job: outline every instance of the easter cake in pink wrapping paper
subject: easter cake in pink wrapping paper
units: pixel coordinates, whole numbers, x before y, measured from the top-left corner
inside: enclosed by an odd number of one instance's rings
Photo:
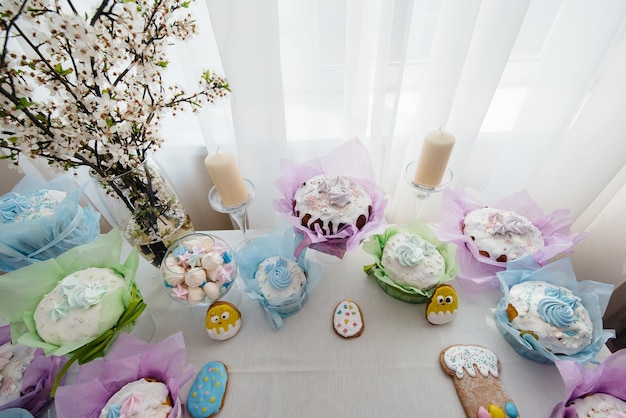
[[[322,235],[333,235],[339,232],[347,225],[354,225],[360,230],[368,222],[372,209],[372,199],[362,186],[345,176],[325,174],[321,174],[304,181],[296,191],[293,198],[293,207],[294,213],[301,221],[301,225],[314,231],[318,228]]]
[[[474,210],[468,213],[463,220],[463,233],[471,238],[478,249],[480,255],[487,257],[495,261],[504,262],[511,261],[528,254],[532,254],[544,246],[544,242],[541,231],[525,217],[513,211],[486,207]]]

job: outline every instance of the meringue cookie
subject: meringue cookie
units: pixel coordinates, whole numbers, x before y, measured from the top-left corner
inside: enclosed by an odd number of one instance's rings
[[[205,292],[203,288],[197,287],[188,287],[187,301],[192,304],[196,304],[203,301],[205,296]]]
[[[216,269],[221,266],[222,266],[223,262],[223,261],[222,257],[218,254],[214,253],[209,253],[205,255],[204,255],[202,259],[202,267],[209,272]]]
[[[185,281],[185,270],[182,266],[178,265],[174,265],[172,266],[167,266],[167,268],[163,269],[163,275],[164,279],[170,286],[174,287],[181,284]]]
[[[191,287],[198,287],[202,285],[206,280],[206,275],[203,269],[199,267],[196,267],[189,270],[185,275],[184,283]]]
[[[208,282],[202,287],[203,289],[205,294],[211,299],[217,299],[218,296],[219,298],[220,289],[220,285],[216,283],[212,282]]]

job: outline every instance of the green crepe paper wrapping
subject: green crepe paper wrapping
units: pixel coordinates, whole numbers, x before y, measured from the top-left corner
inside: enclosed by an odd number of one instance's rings
[[[132,326],[145,307],[141,294],[134,281],[140,258],[134,248],[121,265],[122,238],[118,229],[114,229],[108,233],[87,244],[75,247],[55,258],[39,262],[0,276],[0,317],[10,323],[12,340],[17,343],[43,349],[46,355],[71,355],[57,381],[76,359],[81,364],[103,355],[119,332]],[[116,290],[102,299],[103,306],[101,310],[103,318],[114,319],[114,306],[121,301],[123,309],[114,327],[109,329],[102,329],[100,335],[90,340],[62,346],[47,343],[41,339],[36,331],[33,314],[40,301],[64,278],[70,274],[91,267],[110,268],[125,279],[127,285]]]
[[[434,292],[436,286],[426,290],[404,284],[399,284],[392,281],[387,275],[381,263],[383,250],[387,242],[391,237],[400,232],[406,232],[420,237],[435,246],[444,259],[445,265],[444,273],[437,284],[441,284],[454,278],[459,271],[455,259],[457,245],[440,241],[432,230],[427,226],[423,220],[419,219],[410,224],[403,226],[392,226],[387,228],[382,234],[372,235],[363,243],[363,248],[365,252],[373,255],[376,259],[375,263],[364,267],[364,271],[369,275],[374,277],[379,285],[386,293],[395,298],[410,303],[423,303],[427,302]]]

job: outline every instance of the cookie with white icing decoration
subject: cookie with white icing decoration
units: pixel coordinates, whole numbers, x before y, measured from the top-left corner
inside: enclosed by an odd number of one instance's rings
[[[497,355],[487,348],[477,345],[461,345],[450,345],[440,352],[440,364],[444,372],[452,377],[458,395],[467,417],[483,417],[498,416],[515,418],[519,416],[517,409],[511,398],[507,395],[499,378],[500,363]]]
[[[364,329],[364,323],[362,314],[360,308],[354,301],[348,299],[340,301],[335,308],[333,315],[333,328],[336,334],[345,338],[352,338],[360,336]]]

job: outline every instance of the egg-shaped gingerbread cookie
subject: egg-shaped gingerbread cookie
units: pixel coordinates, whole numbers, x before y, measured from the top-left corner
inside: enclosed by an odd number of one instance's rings
[[[352,338],[360,336],[362,334],[364,327],[364,321],[360,307],[352,300],[346,299],[338,303],[333,313],[333,328],[336,334],[344,338]]]
[[[435,288],[433,295],[429,299],[426,305],[426,310],[425,312],[426,318],[431,324],[438,325],[446,324],[452,320],[458,309],[458,298],[455,290],[450,284],[441,284]]]
[[[242,321],[241,311],[234,305],[225,301],[217,301],[210,305],[207,311],[205,322],[206,330],[210,338],[218,340],[225,340],[230,338],[237,334],[241,327]]]
[[[217,361],[212,361],[205,364],[199,371],[190,388],[187,399],[187,410],[192,418],[205,418],[212,417],[220,412],[223,406],[228,386],[228,370],[224,363]]]

